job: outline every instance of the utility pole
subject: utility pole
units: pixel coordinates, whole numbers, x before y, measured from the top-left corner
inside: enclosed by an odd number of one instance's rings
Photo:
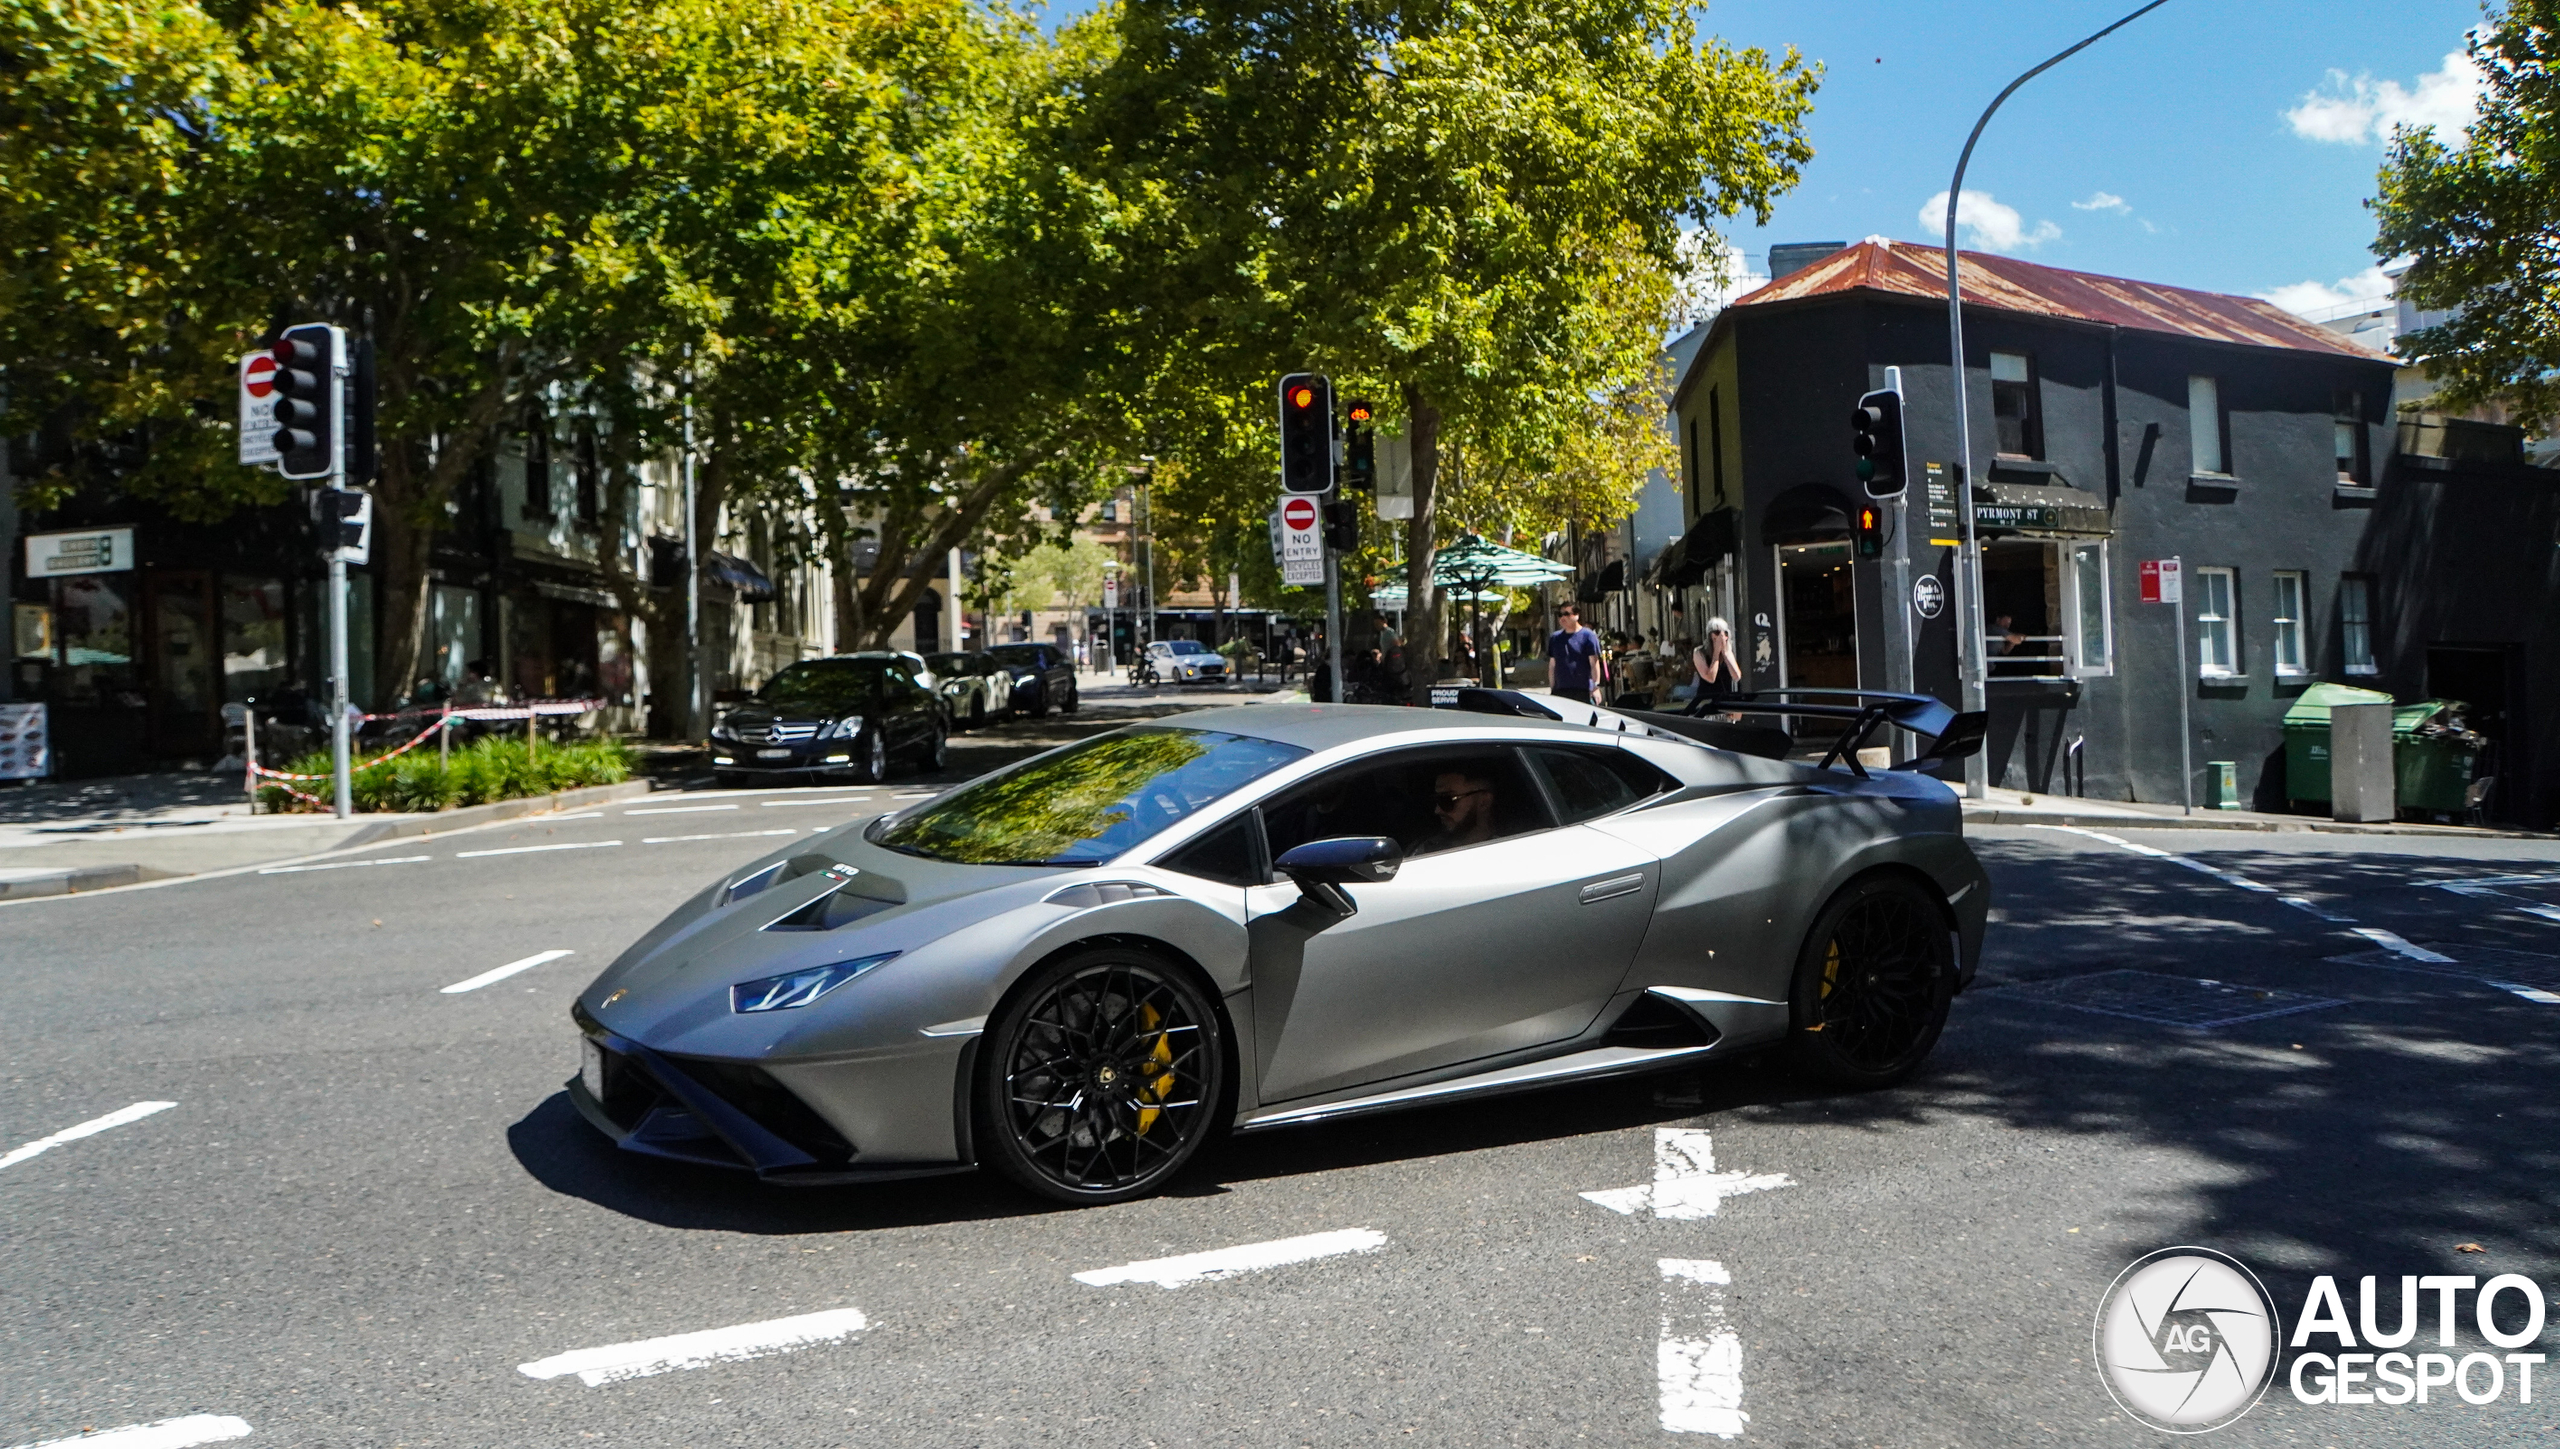
[[[1153,640],[1156,607],[1154,563],[1152,545],[1152,514],[1151,491],[1153,457],[1143,459],[1148,465],[1139,482],[1139,509],[1143,531],[1141,539],[1145,576],[1135,653],[1143,656]]]
[[[688,663],[685,727],[688,738],[708,738],[708,723],[703,717],[704,663],[700,637],[700,558],[696,524],[697,498],[693,386],[694,378],[689,364],[693,349],[687,344],[684,400],[682,414],[682,505],[684,517],[685,589],[685,650]]]
[[[1989,120],[2009,96],[2034,77],[2166,2],[2154,0],[2018,76],[2003,89],[1977,120],[1961,152],[1946,199],[1944,246],[1951,350],[1950,357],[1960,458],[1955,484],[1959,497],[1961,529],[1957,575],[1959,647],[1964,709],[1977,712],[1987,708],[1987,677],[1979,547],[1971,489],[1974,474],[1956,237],[1957,220],[1963,194],[1962,184],[1973,150]],[[1977,751],[1966,759],[1966,796],[1980,800],[1988,794],[1988,752]]]

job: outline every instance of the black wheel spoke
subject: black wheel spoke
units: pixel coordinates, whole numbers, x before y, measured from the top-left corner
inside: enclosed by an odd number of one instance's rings
[[[1121,1192],[1179,1167],[1205,1126],[1215,1078],[1203,1076],[1216,1042],[1205,1030],[1207,1003],[1186,983],[1151,963],[1125,959],[1098,961],[1052,982],[1018,1015],[1010,1039],[1000,1047],[1003,1070],[998,1111],[1023,1163],[1046,1181],[1076,1194]]]

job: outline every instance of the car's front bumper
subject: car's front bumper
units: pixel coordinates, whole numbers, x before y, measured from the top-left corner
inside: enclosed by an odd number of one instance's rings
[[[793,742],[786,744],[757,744],[714,738],[709,741],[710,755],[716,770],[784,774],[820,774],[856,771],[856,740],[841,738]]]

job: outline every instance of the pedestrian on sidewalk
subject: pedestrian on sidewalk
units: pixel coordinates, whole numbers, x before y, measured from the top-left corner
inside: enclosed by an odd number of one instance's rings
[[[1577,604],[1567,601],[1559,611],[1559,628],[1551,634],[1546,644],[1550,693],[1585,703],[1597,703],[1600,685],[1605,677],[1606,666],[1597,634],[1582,625]]]
[[[1708,622],[1707,641],[1692,649],[1692,664],[1699,685],[1686,713],[1700,717],[1715,711],[1723,700],[1740,690],[1742,674],[1732,643],[1731,626],[1723,617],[1713,617]]]

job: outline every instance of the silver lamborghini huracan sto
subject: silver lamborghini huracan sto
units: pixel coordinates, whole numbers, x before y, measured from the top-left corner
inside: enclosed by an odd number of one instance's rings
[[[1915,695],[1766,700],[1770,712],[1845,728],[1821,763],[1787,759],[1799,738],[1772,726],[1608,712],[1504,691],[1464,690],[1449,709],[1242,705],[1124,728],[1045,753],[895,813],[819,835],[711,883],[621,955],[575,1004],[584,1060],[568,1091],[584,1117],[627,1150],[806,1184],[873,1181],[989,1166],[1032,1191],[1070,1202],[1117,1202],[1164,1186],[1212,1135],[1692,1063],[1783,1043],[1813,1072],[1855,1087],[1899,1082],[1926,1057],[1978,959],[1989,894],[1950,789],[1925,773],[1979,741],[1979,720]],[[1888,726],[1932,745],[1902,768],[1868,770],[1857,746]]]

